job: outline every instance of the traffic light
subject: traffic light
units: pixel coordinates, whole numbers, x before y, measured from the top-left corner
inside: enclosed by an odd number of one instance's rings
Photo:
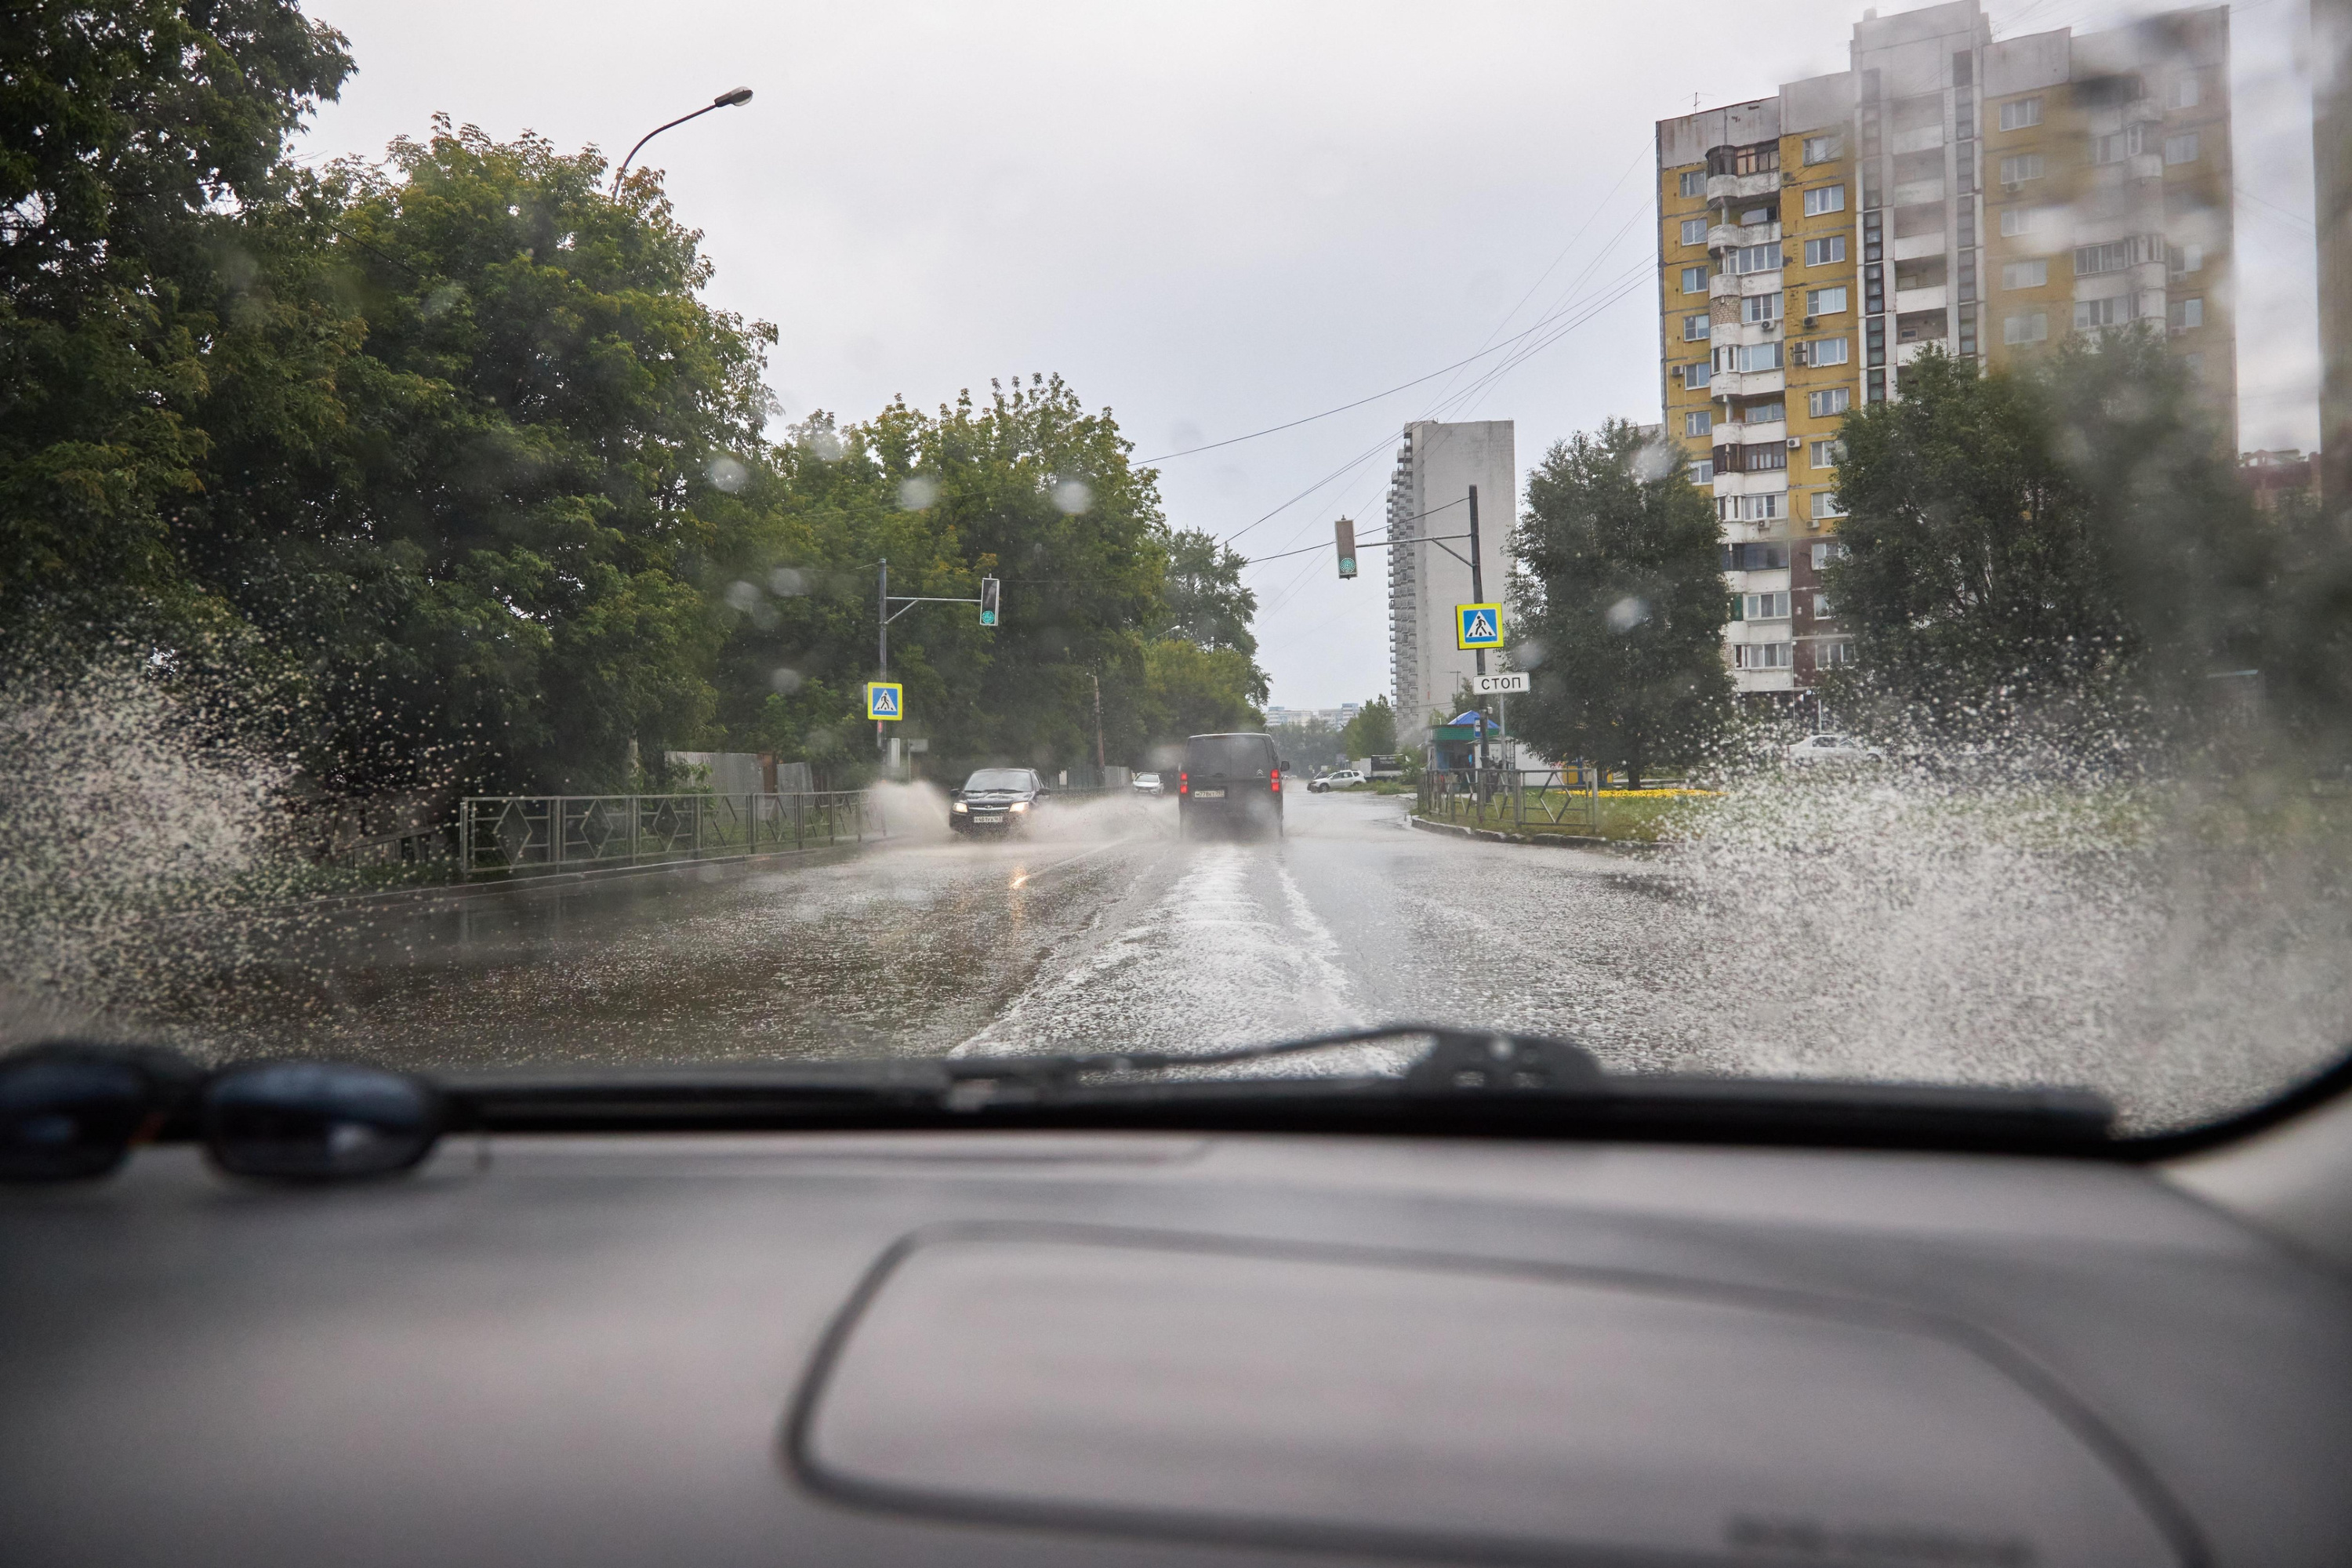
[[[992,577],[983,577],[981,585],[980,606],[980,624],[984,627],[993,627],[999,624],[1000,582]]]
[[[1335,521],[1335,538],[1337,547],[1339,575],[1342,580],[1355,578],[1358,574],[1353,521],[1343,517]]]

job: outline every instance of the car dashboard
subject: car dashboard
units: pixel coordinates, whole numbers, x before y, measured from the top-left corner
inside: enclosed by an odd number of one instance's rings
[[[0,1534],[16,1563],[1294,1563],[1301,1560],[1685,1563],[2318,1564],[2352,1560],[2352,1298],[2339,1277],[2141,1167],[2089,1159],[1466,1139],[1063,1131],[457,1136],[409,1180],[310,1188],[231,1184],[186,1147],[147,1150],[110,1184],[0,1192]]]

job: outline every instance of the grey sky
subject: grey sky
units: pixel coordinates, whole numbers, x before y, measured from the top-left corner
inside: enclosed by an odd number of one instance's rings
[[[373,153],[440,110],[505,138],[525,129],[616,157],[646,130],[741,83],[759,96],[665,134],[646,152],[716,261],[715,303],[780,325],[769,378],[792,419],[819,406],[860,420],[898,392],[926,406],[1016,373],[1061,372],[1090,406],[1111,406],[1142,457],[1244,434],[1377,392],[1454,362],[1555,311],[1598,313],[1494,383],[1473,384],[1507,354],[1302,429],[1161,465],[1171,521],[1231,536],[1257,555],[1328,542],[1335,514],[1375,520],[1398,427],[1417,416],[1514,418],[1522,473],[1552,441],[1612,416],[1658,417],[1650,145],[1654,120],[1842,68],[1857,4],[1505,5],[802,5],[511,0],[315,0],[310,8],[350,35],[361,72],[308,136],[305,156]],[[2314,444],[2310,142],[2302,56],[2305,0],[2252,0],[2234,20],[2244,447]],[[1384,575],[1376,552],[1357,582],[1337,582],[1326,551],[1252,567],[1275,702],[1321,707],[1387,689]],[[2125,7],[2080,0],[1992,5],[1997,35],[2108,25]],[[1341,477],[1255,528],[1250,524],[1339,469]]]

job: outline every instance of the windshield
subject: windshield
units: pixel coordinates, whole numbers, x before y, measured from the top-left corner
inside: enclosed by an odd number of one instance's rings
[[[646,50],[611,7],[248,0],[236,6],[33,7],[9,68],[25,98],[0,188],[0,1049],[68,1037],[168,1043],[203,1059],[331,1056],[425,1070],[1210,1049],[1409,1019],[1572,1038],[1613,1072],[2094,1089],[2134,1128],[2187,1127],[2264,1101],[2352,1048],[2352,300],[2347,44],[2293,6],[1698,5],[1663,30],[1639,8],[1507,7],[1449,19],[1380,4],[1337,30],[1273,16],[1235,49],[1227,23],[1189,8],[696,7]],[[1310,1054],[1234,1066],[1240,1076],[1339,1070]]]

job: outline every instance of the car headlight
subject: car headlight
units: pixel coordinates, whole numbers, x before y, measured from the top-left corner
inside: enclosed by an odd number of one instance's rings
[[[1013,812],[1017,813],[1025,812],[1030,809],[1030,802],[1015,802],[1011,804],[1009,809]]]
[[[970,808],[966,803],[959,801],[952,804],[951,808],[952,813],[968,813]]]

